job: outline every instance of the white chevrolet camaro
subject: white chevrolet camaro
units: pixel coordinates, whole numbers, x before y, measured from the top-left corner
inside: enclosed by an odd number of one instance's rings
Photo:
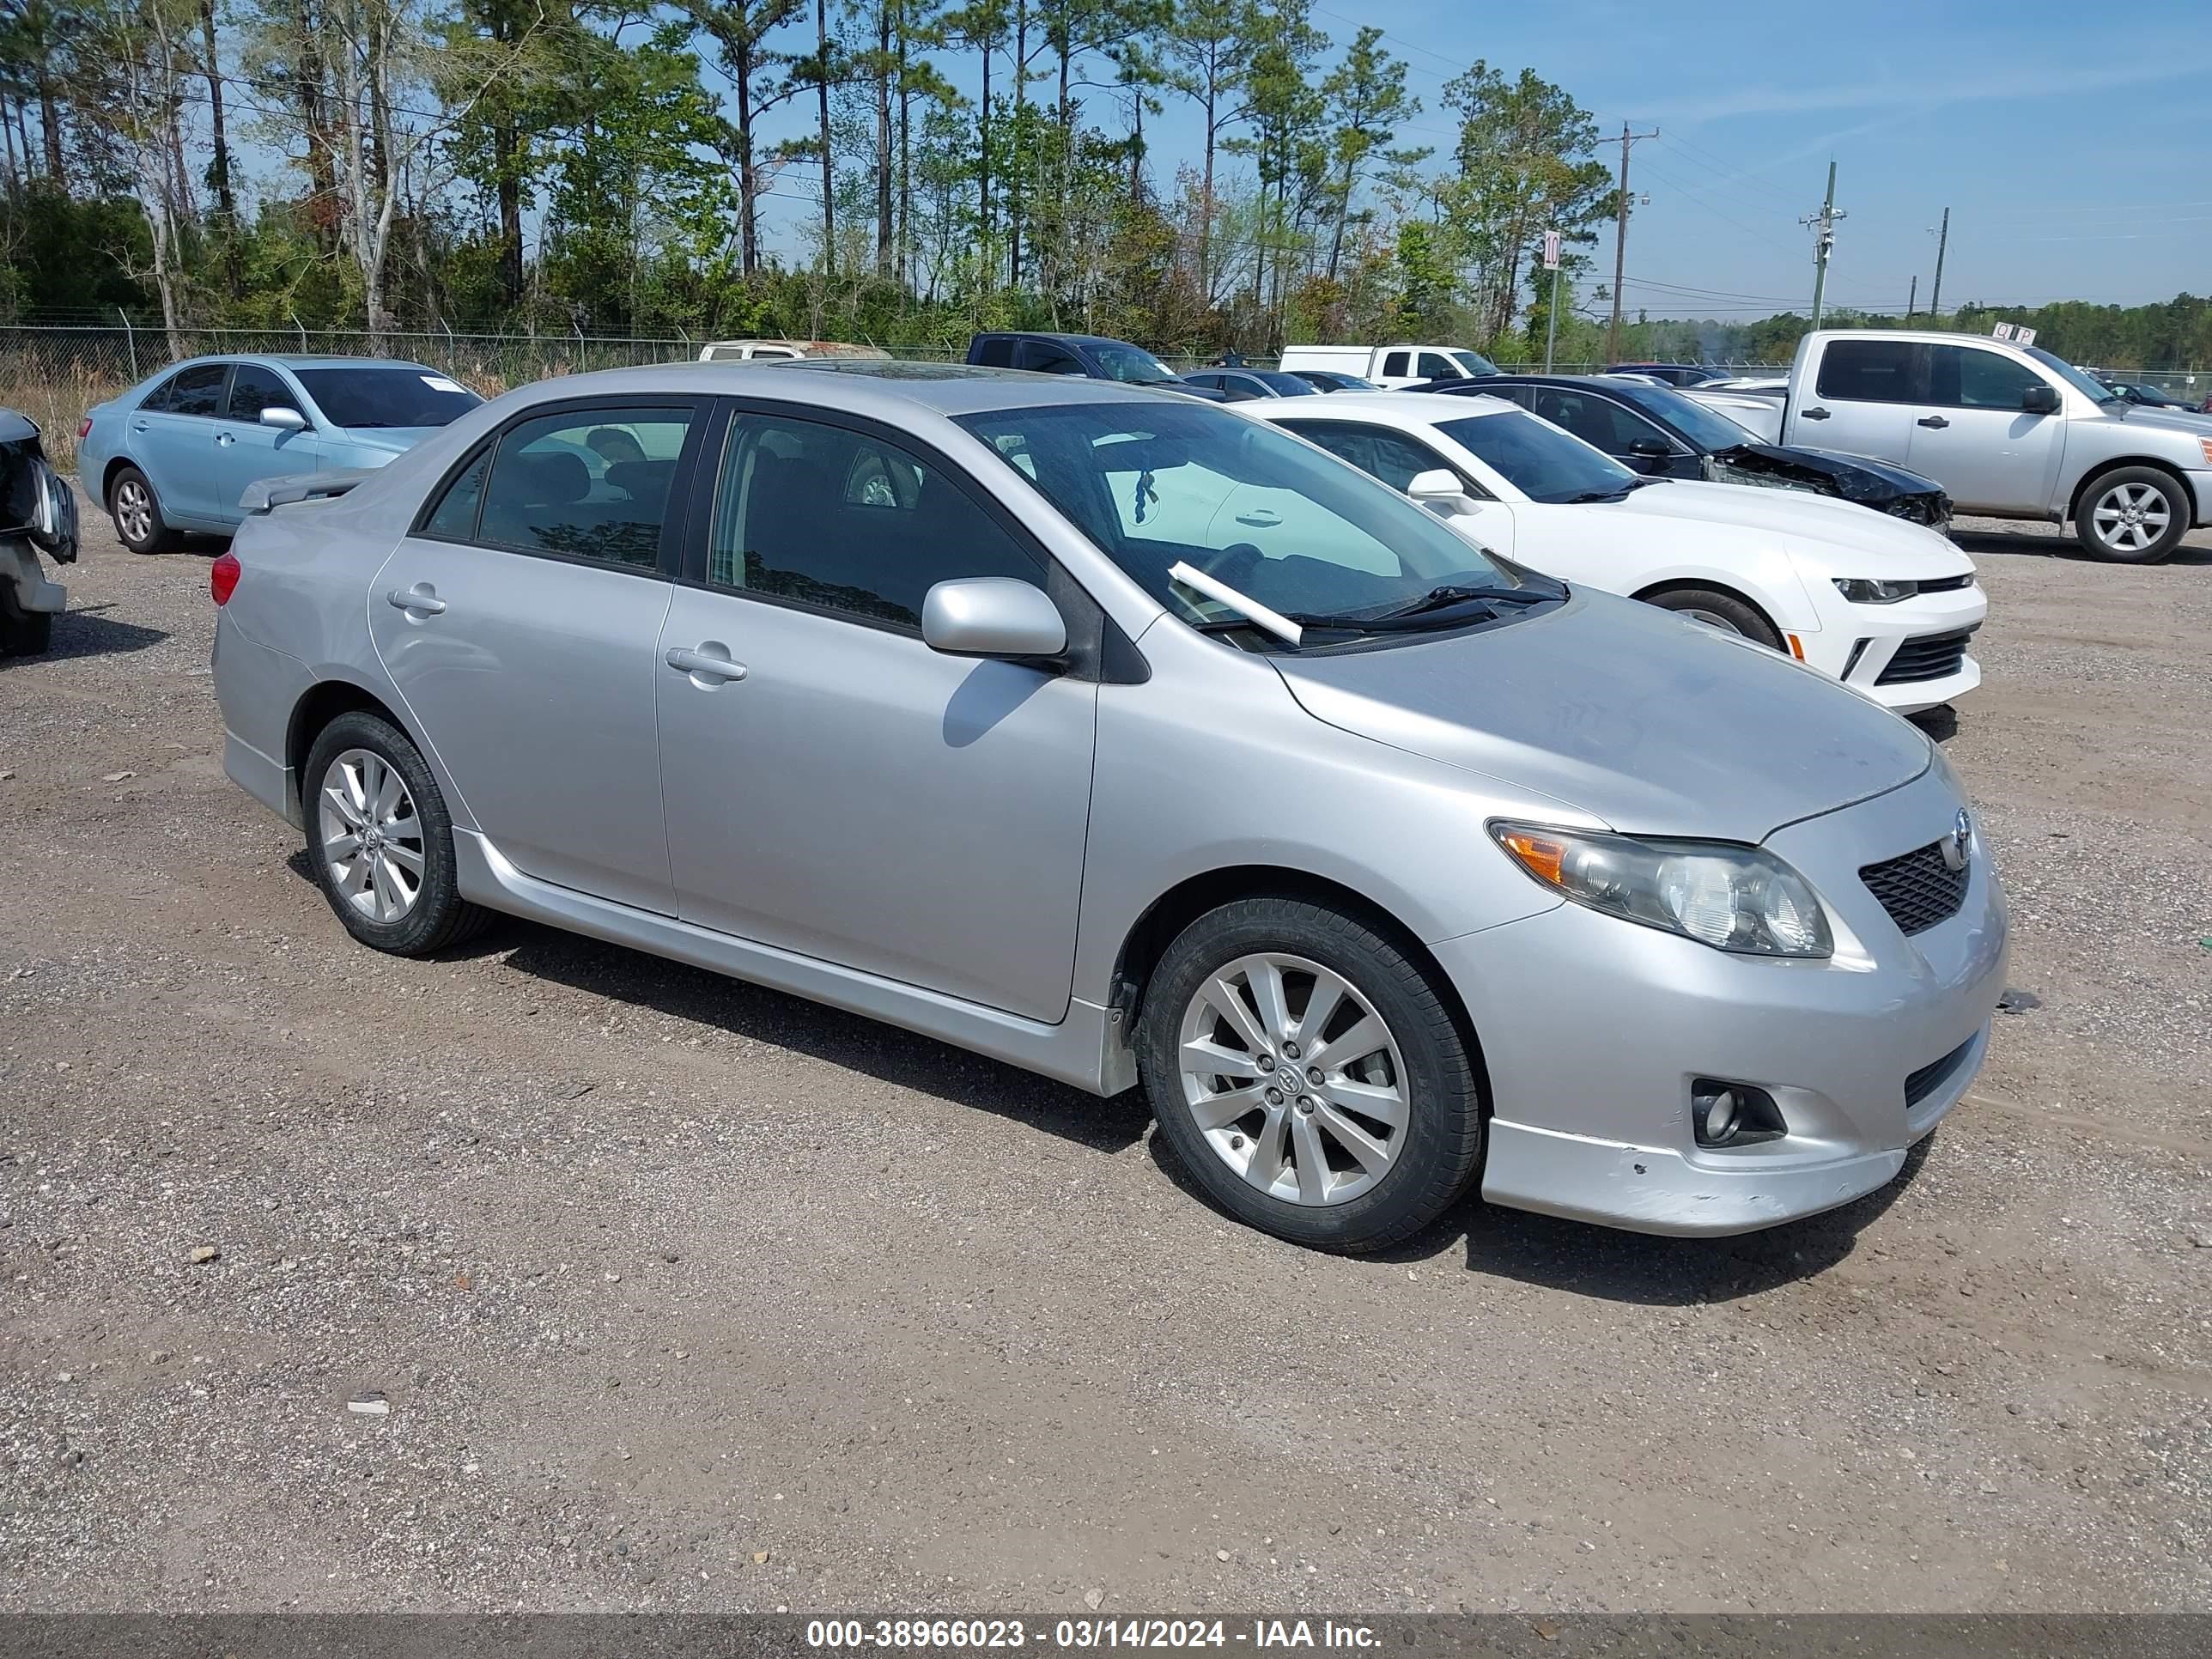
[[[1472,542],[1563,580],[1644,600],[1785,653],[1901,714],[1951,702],[1980,684],[1980,668],[1968,647],[1988,609],[1970,558],[1941,533],[1856,504],[1803,491],[1641,477],[1567,432],[1501,399],[1409,393],[1346,394],[1251,404],[1242,411],[1302,436],[1428,505]],[[1256,490],[1226,507],[1264,554],[1268,532],[1297,508]]]

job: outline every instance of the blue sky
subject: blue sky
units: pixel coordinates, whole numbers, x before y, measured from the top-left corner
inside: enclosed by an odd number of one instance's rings
[[[1902,309],[1914,275],[1927,304],[1941,210],[1953,210],[1942,289],[1949,301],[2030,303],[2067,297],[2126,304],[2212,290],[2212,0],[2136,0],[2098,5],[2023,0],[2003,5],[1893,0],[1722,0],[1670,7],[1653,0],[1324,0],[1313,19],[1342,44],[1364,21],[1384,27],[1425,107],[1409,138],[1448,149],[1451,131],[1438,110],[1441,84],[1479,55],[1510,75],[1525,65],[1563,86],[1612,133],[1626,120],[1662,135],[1634,146],[1631,190],[1650,197],[1630,231],[1628,301],[1659,314],[1752,317],[1810,304],[1811,235],[1796,222],[1820,206],[1828,159],[1838,161],[1841,222],[1827,289],[1831,303]],[[1164,178],[1196,143],[1188,105],[1170,97],[1167,116],[1148,126],[1155,168]],[[775,201],[769,223],[787,225],[813,210],[795,197]],[[1609,278],[1613,243],[1608,228],[1597,251]]]

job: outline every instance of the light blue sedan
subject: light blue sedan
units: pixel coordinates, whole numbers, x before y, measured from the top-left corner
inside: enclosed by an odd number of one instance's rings
[[[268,477],[380,466],[482,403],[477,394],[428,365],[384,359],[312,356],[200,357],[168,368],[87,415],[78,434],[79,480],[87,497],[108,509],[124,545],[138,553],[164,552],[185,532],[228,535],[244,518],[240,499],[249,484]]]

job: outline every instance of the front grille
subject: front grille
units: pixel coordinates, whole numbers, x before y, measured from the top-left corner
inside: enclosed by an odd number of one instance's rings
[[[1963,590],[1972,586],[1977,578],[1970,573],[1953,577],[1922,580],[1917,585],[1919,592],[1923,593]]]
[[[1970,1039],[1942,1058],[1908,1074],[1903,1085],[1907,1109],[1917,1106],[1931,1096],[1953,1075],[1972,1048],[1974,1039]]]
[[[1912,637],[1903,641],[1877,678],[1877,685],[1931,681],[1948,677],[1960,672],[1973,629],[1942,634]]]
[[[1964,902],[1969,872],[1965,867],[1954,872],[1947,866],[1940,841],[1886,861],[1864,866],[1859,871],[1863,880],[1903,933],[1911,935],[1928,929],[1957,914]]]

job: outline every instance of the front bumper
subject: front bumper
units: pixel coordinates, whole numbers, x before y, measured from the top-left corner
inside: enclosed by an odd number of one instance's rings
[[[1886,606],[1845,602],[1829,582],[1816,605],[1822,623],[1819,633],[1800,635],[1808,663],[1899,714],[1911,714],[1947,703],[1978,688],[1982,678],[1979,665],[1971,654],[1961,654],[1954,671],[1936,678],[1885,680],[1903,647],[1914,641],[1969,633],[1981,625],[1988,613],[1988,595],[1979,586],[1921,595]],[[1807,575],[1807,585],[1826,579]]]
[[[2186,473],[2195,501],[2195,523],[2197,527],[2212,526],[2212,471],[2191,470]]]
[[[1765,843],[1811,880],[1829,907],[1838,952],[1826,963],[1737,957],[1571,904],[1431,947],[1466,1000],[1481,1042],[1494,1108],[1481,1190],[1490,1202],[1651,1233],[1699,1237],[1747,1232],[1835,1207],[1883,1185],[1971,1085],[1986,1050],[1991,1012],[2006,979],[2007,917],[1999,885],[1978,837],[1960,913],[1911,938],[1901,933],[1858,876],[1859,867],[1926,846],[1951,830],[1960,805],[1948,783],[1936,771],[1887,794],[1783,830]],[[1771,1093],[1789,1128],[1782,1139],[1737,1147],[1698,1146],[1689,1114],[1693,1079],[1751,1084]],[[1941,1060],[1948,1062],[1909,1107],[1905,1079]]]

